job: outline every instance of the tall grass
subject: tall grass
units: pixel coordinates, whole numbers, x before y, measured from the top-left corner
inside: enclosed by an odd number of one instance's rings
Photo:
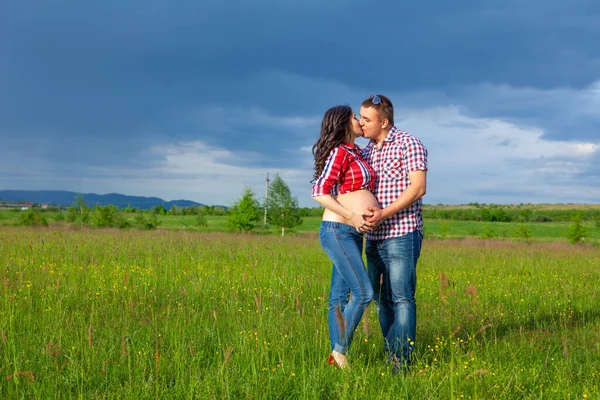
[[[425,398],[598,398],[600,394],[599,278],[600,252],[594,248],[559,243],[530,245],[495,241],[466,240],[426,241],[418,269],[418,330],[416,360],[406,376],[393,376],[386,362],[374,307],[369,307],[349,354],[352,369],[341,371],[328,366],[327,299],[331,265],[313,235],[282,237],[175,232],[77,231],[44,229],[4,228],[0,233],[0,393],[3,398]]]

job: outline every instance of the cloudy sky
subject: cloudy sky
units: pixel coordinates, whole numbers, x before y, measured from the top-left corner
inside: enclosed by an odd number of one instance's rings
[[[429,150],[428,192],[424,200],[427,204],[502,203],[600,203],[600,3],[596,0],[511,0],[465,1],[425,0],[420,2],[333,0],[265,0],[99,1],[63,0],[30,2],[10,0],[0,2],[0,189],[50,189],[102,194],[113,193],[193,200],[201,203],[231,205],[248,186],[262,199],[267,175],[280,174],[302,206],[317,206],[310,196],[313,161],[310,149],[318,137],[322,115],[331,105],[348,104],[355,108],[371,93],[383,93],[392,99],[396,109],[396,125],[420,138]]]

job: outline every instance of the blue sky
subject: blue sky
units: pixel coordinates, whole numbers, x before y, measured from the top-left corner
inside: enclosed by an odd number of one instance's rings
[[[452,2],[431,0],[416,3],[307,0],[300,2],[265,0],[240,0],[160,2],[152,0],[87,2],[68,0],[35,3],[9,0],[0,6],[0,189],[49,189],[162,197],[166,200],[186,199],[208,204],[231,205],[248,186],[262,199],[266,175],[280,173],[302,206],[317,206],[310,196],[313,161],[310,149],[317,139],[323,111],[334,105],[347,104],[357,108],[362,100],[374,92],[390,96],[396,108],[396,125],[421,139],[429,151],[427,204],[502,203],[600,203],[600,3],[595,0],[501,0]]]

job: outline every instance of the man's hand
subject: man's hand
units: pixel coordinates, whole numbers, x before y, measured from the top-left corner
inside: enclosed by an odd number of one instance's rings
[[[366,216],[364,217],[366,221],[372,224],[373,228],[376,227],[382,223],[386,218],[383,214],[383,210],[377,207],[368,207],[368,211],[372,214],[370,216]]]
[[[371,231],[376,227],[374,223],[368,221],[367,219],[372,217],[374,212],[368,209],[365,209],[361,216],[362,223],[358,226],[353,224],[352,225],[356,227],[358,232],[361,233],[365,233]]]

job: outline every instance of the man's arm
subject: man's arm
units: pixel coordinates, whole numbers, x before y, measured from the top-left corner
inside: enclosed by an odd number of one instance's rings
[[[379,225],[386,219],[403,209],[408,207],[425,195],[426,191],[426,176],[427,172],[422,170],[419,170],[409,173],[410,184],[393,203],[383,209],[369,207],[369,210],[373,212],[373,216],[364,218],[369,222]]]

